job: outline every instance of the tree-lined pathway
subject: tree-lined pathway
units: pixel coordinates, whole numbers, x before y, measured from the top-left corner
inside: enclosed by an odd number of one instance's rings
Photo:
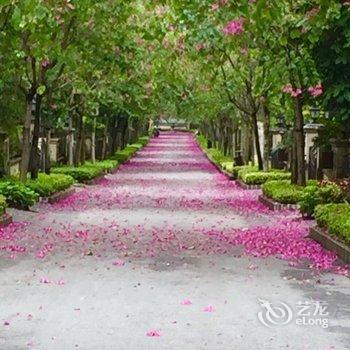
[[[154,139],[129,162],[121,166],[115,174],[106,175],[97,185],[78,188],[76,193],[54,205],[39,204],[35,212],[15,214],[23,220],[0,231],[0,348],[8,350],[21,349],[232,349],[345,349],[350,343],[350,285],[346,268],[334,266],[334,256],[306,237],[308,225],[292,212],[272,213],[257,201],[259,191],[242,190],[217,171],[200,150],[191,133],[165,133]],[[330,327],[326,329],[318,326],[297,326],[293,321],[288,325],[269,328],[259,322],[257,315],[261,308],[258,298],[276,302],[287,302],[293,309],[298,302],[313,301],[328,302]],[[317,274],[318,269],[329,269],[333,272]]]

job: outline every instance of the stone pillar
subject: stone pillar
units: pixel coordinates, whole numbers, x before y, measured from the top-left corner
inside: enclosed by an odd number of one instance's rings
[[[311,153],[315,143],[315,140],[319,134],[319,130],[325,126],[322,124],[307,124],[304,126],[305,142],[305,155],[306,165],[307,179],[314,179],[318,178],[320,159],[320,152],[317,148],[317,155]]]
[[[0,153],[1,157],[1,162],[0,166],[2,174],[0,174],[1,175],[8,175],[10,174],[9,169],[9,161],[10,147],[10,143],[8,135],[4,132],[0,130],[0,141],[1,149]]]
[[[347,168],[350,167],[350,165],[346,163],[349,162],[350,152],[350,140],[348,139],[336,140],[338,139],[330,139],[331,144],[333,153],[333,170],[332,177],[336,179],[345,177],[350,175],[348,173],[350,169]]]
[[[60,139],[58,138],[50,138],[49,144],[49,148],[50,160],[53,164],[57,163],[59,154],[59,143]]]
[[[282,142],[282,135],[280,131],[278,130],[273,130],[272,133],[272,149],[273,149]]]

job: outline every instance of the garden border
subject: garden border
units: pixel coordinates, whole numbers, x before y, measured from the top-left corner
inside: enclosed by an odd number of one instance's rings
[[[85,185],[93,185],[97,184],[98,181],[102,179],[103,179],[106,174],[107,173],[103,172],[101,174],[91,179],[87,180],[83,180],[81,183]]]
[[[70,195],[75,193],[75,188],[71,187],[67,189],[62,191],[57,192],[48,197],[44,197],[43,196],[42,201],[45,201],[51,204],[53,204],[59,201],[59,200],[67,198]]]
[[[318,226],[314,226],[316,227],[310,227],[309,232],[309,237],[311,238],[320,244],[326,249],[335,252],[340,259],[346,263],[350,263],[350,247],[349,247],[343,243],[335,239],[329,235],[327,230],[324,230]]]
[[[234,180],[233,174],[229,172],[228,171],[221,168],[217,163],[213,161],[205,151],[200,145],[198,142],[199,141],[195,138],[197,145],[201,151],[209,161],[212,165],[214,165],[217,170],[221,173],[227,177],[227,179],[231,181]]]
[[[212,164],[216,167],[217,170],[228,178],[228,180],[233,180],[233,175],[227,171],[221,168],[220,165],[219,165],[211,159],[207,153],[199,146],[202,151],[205,155],[206,157],[210,162]]]
[[[254,190],[261,189],[261,185],[250,185],[245,183],[241,180],[239,179],[237,179],[235,180],[237,185],[242,188],[246,190]]]
[[[5,227],[12,223],[13,222],[13,218],[12,215],[6,212],[0,215],[0,227]]]
[[[273,211],[284,210],[297,210],[299,209],[299,205],[295,204],[290,204],[280,203],[276,201],[271,198],[266,196],[266,195],[263,194],[259,196],[259,201]]]

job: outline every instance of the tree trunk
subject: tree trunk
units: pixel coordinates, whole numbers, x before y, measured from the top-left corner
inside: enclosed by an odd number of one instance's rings
[[[272,139],[270,133],[270,112],[268,107],[265,102],[263,107],[264,119],[264,171],[268,171],[270,167],[269,158],[271,153],[272,143]]]
[[[294,163],[292,166],[292,170],[294,173],[292,177],[293,183],[297,184],[301,186],[306,186],[305,163],[305,140],[303,126],[304,128],[304,120],[303,116],[302,107],[303,106],[301,97],[297,97],[295,100],[295,116],[293,132],[294,154]]]
[[[10,175],[10,169],[9,165],[10,155],[10,140],[8,136],[6,136],[3,142],[3,159],[4,175],[6,176]]]
[[[111,144],[110,155],[114,155],[115,151],[116,152],[118,145],[118,117],[116,116],[114,116],[112,121],[111,124],[111,130],[112,128],[111,135]]]
[[[96,163],[96,118],[94,118],[93,125],[93,130],[91,136],[91,160],[93,164]]]
[[[34,118],[34,127],[33,132],[31,149],[30,160],[29,168],[31,173],[31,179],[37,179],[38,177],[40,162],[39,140],[40,136],[41,118],[41,108],[42,96],[38,95],[36,97],[35,113]]]
[[[51,132],[51,131],[50,127],[49,129],[48,127],[46,134],[46,138],[44,152],[45,156],[44,163],[44,170],[46,174],[50,174],[51,170],[51,166],[50,151]]]
[[[258,168],[259,170],[263,170],[263,160],[262,156],[261,151],[259,136],[258,124],[257,115],[258,114],[254,113],[251,115],[253,126],[253,131],[254,135],[255,147],[256,152],[258,161]]]
[[[76,145],[74,155],[74,166],[79,166],[81,162],[82,143],[83,135],[82,136],[83,130],[83,119],[81,113],[77,114],[77,134]]]
[[[83,165],[85,164],[86,158],[86,135],[85,126],[82,117],[82,123],[81,128],[82,126],[81,137],[81,147],[80,160],[80,164]]]
[[[69,117],[68,136],[68,162],[69,166],[73,166],[74,164],[74,135],[73,128],[72,117]]]
[[[23,131],[22,146],[21,156],[20,173],[20,179],[22,182],[26,182],[30,158],[31,150],[31,132],[30,128],[31,128],[32,113],[33,95],[29,93],[26,97],[26,111],[24,119]]]
[[[102,160],[106,158],[107,148],[108,136],[107,130],[108,131],[107,127],[108,129],[107,122],[104,129],[103,137],[102,150],[101,154],[101,158]]]

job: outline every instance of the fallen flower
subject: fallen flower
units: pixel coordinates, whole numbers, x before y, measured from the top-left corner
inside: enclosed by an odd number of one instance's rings
[[[217,310],[211,305],[206,305],[208,306],[204,307],[203,311],[206,312],[214,312]]]
[[[119,259],[115,261],[114,260],[113,265],[116,266],[120,267],[125,265],[125,262],[122,260]]]
[[[52,283],[50,282],[52,281],[47,278],[43,277],[40,279],[40,283],[48,284]]]
[[[145,334],[149,337],[160,337],[161,335],[159,330],[151,330],[149,331]]]

